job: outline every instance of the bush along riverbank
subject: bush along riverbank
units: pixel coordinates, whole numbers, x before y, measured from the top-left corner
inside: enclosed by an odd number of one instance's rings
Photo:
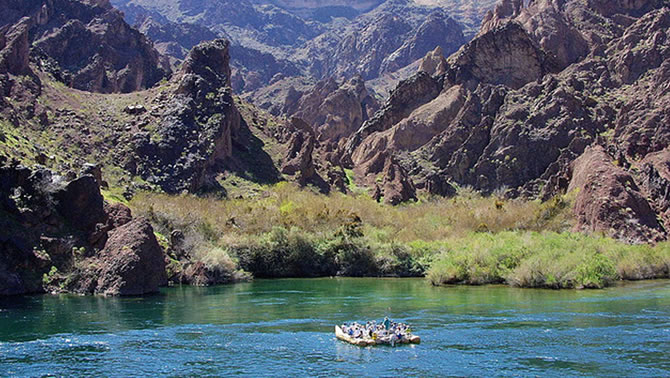
[[[178,283],[185,267],[183,261],[201,261],[207,269],[228,277],[244,277],[244,272],[260,278],[343,276],[370,276],[425,277],[434,285],[499,283],[522,287],[567,288],[602,288],[618,280],[668,278],[670,266],[670,246],[666,243],[655,245],[628,245],[608,238],[569,232],[573,227],[570,196],[559,197],[543,203],[539,201],[504,200],[495,196],[483,197],[466,189],[451,199],[422,199],[418,203],[395,207],[380,204],[365,195],[351,196],[336,194],[324,196],[284,183],[261,190],[254,198],[225,200],[187,196],[144,194],[136,197],[131,204],[135,211],[151,220],[171,259],[167,269],[172,282]]]

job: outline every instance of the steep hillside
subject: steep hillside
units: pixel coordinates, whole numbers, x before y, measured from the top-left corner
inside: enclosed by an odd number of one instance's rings
[[[242,279],[246,275],[235,273],[234,265],[219,261],[214,265],[196,252],[213,247],[201,241],[198,248],[181,245],[179,234],[170,235],[170,241],[156,232],[147,219],[133,216],[125,203],[140,190],[172,193],[213,191],[215,195],[226,196],[225,186],[232,187],[244,183],[253,187],[277,182],[283,178],[278,168],[296,156],[279,142],[302,137],[303,133],[290,124],[279,122],[234,97],[231,90],[228,41],[219,39],[197,45],[189,53],[178,71],[148,90],[139,79],[135,88],[92,87],[86,76],[74,75],[72,79],[82,82],[64,82],[58,60],[61,56],[41,47],[43,37],[31,42],[31,35],[39,36],[40,23],[49,24],[44,17],[52,11],[61,15],[47,36],[59,35],[65,47],[83,41],[100,41],[96,32],[107,30],[107,20],[128,33],[114,37],[126,41],[130,50],[122,59],[140,56],[145,49],[158,56],[142,34],[125,23],[120,14],[105,3],[71,2],[61,4],[54,1],[40,8],[44,13],[23,17],[33,9],[16,5],[15,23],[0,28],[0,240],[0,295],[51,292],[93,293],[107,295],[138,295],[155,292],[169,282],[205,285]],[[298,161],[309,160],[288,173],[306,184],[319,175],[308,155],[297,155]],[[82,34],[64,32],[70,25],[79,24],[83,15],[72,10],[97,14],[87,25],[97,27]],[[82,62],[115,63],[95,51],[81,56]],[[133,89],[133,93],[95,93],[109,91],[120,92]],[[106,78],[115,72],[107,65]],[[318,182],[328,190],[329,184],[322,180]],[[158,62],[154,61],[149,69],[157,69]],[[50,48],[61,46],[50,41]]]
[[[46,6],[10,4],[18,11],[10,19],[17,21],[0,29],[0,88],[2,92],[0,119],[0,154],[7,159],[28,164],[38,163],[62,174],[78,170],[86,162],[98,161],[111,188],[119,195],[131,196],[136,190],[153,188],[173,193],[184,191],[196,192],[221,188],[217,181],[224,172],[238,172],[254,183],[271,183],[282,179],[278,170],[288,149],[277,141],[291,138],[291,123],[264,115],[234,97],[231,85],[232,73],[229,64],[229,43],[223,39],[196,45],[170,79],[161,75],[162,81],[151,88],[145,89],[151,82],[144,81],[160,68],[159,55],[143,35],[125,23],[120,13],[106,3],[68,2],[63,4],[53,1]],[[105,31],[112,25],[127,32],[114,36],[116,43],[123,41],[128,50],[108,62],[107,55],[114,51],[114,47],[103,44],[78,55],[85,74],[61,67],[59,60],[72,59],[72,55],[55,53],[55,48],[77,43],[83,47],[81,39],[99,41],[96,33],[68,34],[69,25],[80,24],[85,16],[90,18],[87,28],[97,24],[96,32]],[[91,64],[106,66],[101,76],[92,76]],[[129,66],[117,71],[113,71],[114,64],[125,60]],[[41,29],[49,27],[47,37],[39,37]],[[32,14],[34,8],[43,12],[21,18],[23,14]],[[49,12],[58,13],[59,17],[48,20]],[[51,38],[56,35],[64,40],[56,44]],[[194,42],[185,37],[184,45]],[[157,60],[136,61],[143,57]],[[132,83],[120,79],[133,77]],[[188,32],[195,27],[184,26]],[[48,40],[48,50],[42,46]],[[279,145],[275,149],[267,144]],[[237,107],[242,107],[243,117]]]

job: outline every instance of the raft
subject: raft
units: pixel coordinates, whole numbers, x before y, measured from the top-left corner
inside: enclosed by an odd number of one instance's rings
[[[368,338],[354,338],[343,332],[341,328],[336,325],[335,328],[335,335],[337,339],[347,342],[354,345],[363,347],[370,346],[382,345],[403,344],[418,344],[422,341],[419,336],[410,334],[409,335],[405,335],[399,340],[392,341],[389,336],[376,339]]]

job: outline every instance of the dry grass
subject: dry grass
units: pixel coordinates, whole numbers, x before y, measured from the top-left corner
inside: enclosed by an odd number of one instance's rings
[[[185,196],[178,197],[148,193],[137,196],[130,205],[140,214],[161,219],[179,227],[195,226],[210,229],[217,238],[223,235],[260,235],[270,232],[274,227],[281,226],[286,228],[297,227],[308,233],[320,236],[328,235],[357,217],[362,221],[364,235],[373,236],[379,242],[407,243],[418,240],[431,242],[464,235],[474,231],[487,231],[495,233],[508,230],[527,230],[534,231],[547,230],[560,232],[569,229],[571,225],[568,202],[562,199],[558,199],[544,203],[537,201],[504,201],[494,197],[483,197],[469,190],[463,190],[458,197],[451,199],[424,200],[417,203],[396,207],[380,204],[365,195],[349,196],[337,193],[327,196],[301,189],[287,182],[266,188],[257,198],[223,200]]]

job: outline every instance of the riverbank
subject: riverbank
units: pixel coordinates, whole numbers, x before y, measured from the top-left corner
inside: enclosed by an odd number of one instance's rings
[[[179,256],[185,254],[231,276],[242,271],[261,278],[347,276],[427,277],[433,285],[501,283],[521,287],[568,288],[603,288],[618,280],[633,280],[668,277],[670,266],[670,246],[666,243],[655,245],[628,245],[605,237],[572,233],[571,195],[559,197],[543,203],[539,201],[507,200],[495,196],[485,197],[463,188],[455,198],[422,199],[416,203],[397,207],[379,204],[365,194],[324,196],[283,183],[275,186],[262,188],[255,197],[231,200],[150,194],[139,195],[130,204],[135,212],[151,220],[172,261],[168,268],[172,282],[178,283],[182,267]],[[175,246],[174,235],[181,236]]]

